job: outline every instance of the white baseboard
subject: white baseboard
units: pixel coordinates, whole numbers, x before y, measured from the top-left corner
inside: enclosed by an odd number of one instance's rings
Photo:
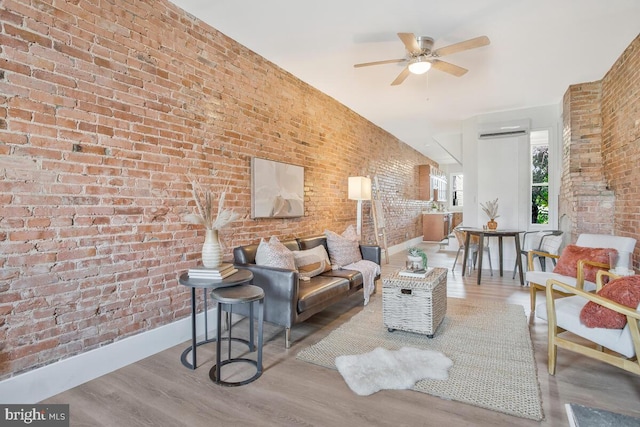
[[[25,373],[7,379],[0,382],[0,404],[34,404],[91,380],[184,342],[191,340],[191,316],[174,322],[115,342],[93,350],[88,351]],[[215,336],[217,321],[215,308],[208,310],[208,329]],[[204,331],[204,313],[199,313],[196,322],[196,331]],[[177,363],[182,368],[181,362],[177,359]],[[187,343],[185,348],[191,344]]]
[[[388,250],[389,255],[391,255],[402,252],[406,252],[410,247],[415,246],[423,242],[423,236],[419,236],[399,244],[389,247]]]

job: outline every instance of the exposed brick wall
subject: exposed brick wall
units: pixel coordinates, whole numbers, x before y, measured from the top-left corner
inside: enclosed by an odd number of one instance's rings
[[[610,220],[613,215],[613,192],[608,189],[604,177],[601,146],[602,125],[601,120],[601,82],[572,85],[565,94],[563,101],[563,166],[559,215],[561,223],[566,222],[572,226],[564,232],[570,233],[570,241],[574,241],[580,233],[589,233],[612,234],[613,226]]]
[[[602,80],[602,154],[604,166],[604,173],[608,186],[615,194],[615,213],[613,217],[615,234],[632,237],[640,241],[640,90],[640,35],[638,35],[616,62]],[[639,268],[640,248],[637,244],[634,259],[634,265]]]
[[[640,161],[640,103],[638,95],[640,91],[640,36],[637,36],[601,81],[571,86],[565,94],[563,102],[563,168],[560,201],[560,216],[568,219],[573,242],[582,233],[612,234],[633,237],[640,241],[640,215],[638,211],[640,190],[638,165]],[[633,264],[637,267],[640,254],[637,246]]]
[[[232,247],[275,234],[281,237],[318,233],[327,228],[340,232],[356,218],[356,202],[346,199],[348,175],[378,174],[383,191],[390,246],[420,235],[422,202],[418,202],[418,164],[436,164],[342,105],[163,0],[63,1],[3,1],[0,5],[0,323],[0,379],[82,352],[189,315],[189,291],[177,283],[177,273],[197,264],[204,235],[202,228],[185,223],[181,218],[193,209],[186,173],[209,185],[229,184],[228,206],[248,216],[221,233],[228,259]],[[254,156],[305,166],[305,217],[293,219],[250,219],[250,159]],[[365,241],[374,241],[369,204],[365,202]]]

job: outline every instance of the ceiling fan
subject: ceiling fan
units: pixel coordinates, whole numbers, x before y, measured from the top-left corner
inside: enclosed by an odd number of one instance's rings
[[[400,59],[395,59],[355,64],[354,68],[376,65],[407,62],[407,65],[390,85],[399,85],[407,78],[409,74],[422,74],[428,71],[431,67],[448,73],[458,77],[464,75],[468,70],[464,68],[438,59],[443,56],[467,50],[481,47],[490,44],[489,38],[485,36],[481,36],[434,50],[432,50],[434,42],[433,38],[424,36],[417,37],[412,33],[398,33],[398,36],[405,45],[407,52],[407,57]]]

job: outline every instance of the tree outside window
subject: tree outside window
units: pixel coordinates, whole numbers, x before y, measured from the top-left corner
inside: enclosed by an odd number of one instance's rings
[[[549,224],[549,197],[548,193],[549,185],[549,156],[548,131],[539,131],[537,132],[531,132],[531,224]]]

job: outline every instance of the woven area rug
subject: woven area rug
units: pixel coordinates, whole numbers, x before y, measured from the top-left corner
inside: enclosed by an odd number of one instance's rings
[[[422,380],[416,383],[413,390],[515,416],[539,421],[543,419],[543,414],[535,360],[526,317],[522,306],[495,302],[470,301],[462,299],[448,298],[446,316],[432,340],[421,334],[399,331],[390,332],[383,326],[381,295],[378,295],[359,313],[319,342],[298,352],[297,359],[334,369],[336,356],[368,353],[378,346],[395,351],[405,346],[440,351],[453,361],[448,380]]]

